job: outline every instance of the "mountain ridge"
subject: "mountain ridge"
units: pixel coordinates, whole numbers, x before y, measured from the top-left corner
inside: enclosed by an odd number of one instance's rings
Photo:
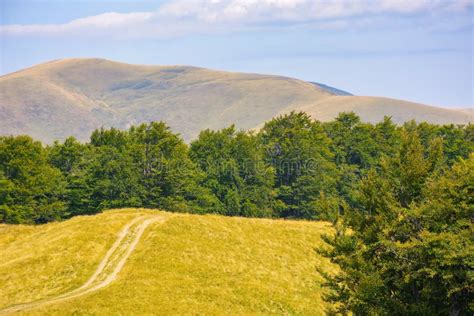
[[[180,133],[187,142],[195,138],[205,128],[217,129],[233,124],[242,129],[253,129],[276,116],[293,111],[306,111],[316,119],[324,121],[330,120],[343,111],[353,111],[365,121],[373,122],[380,121],[384,115],[391,116],[397,124],[412,119],[441,124],[448,123],[465,124],[472,121],[472,112],[446,109],[391,98],[353,96],[342,90],[322,84],[308,82],[289,77],[249,73],[230,72],[183,65],[162,66],[152,65],[135,65],[94,58],[74,58],[50,61],[9,74],[0,77],[0,134],[28,134],[47,143],[73,136],[85,141],[94,129],[102,127],[126,128],[131,125],[145,122],[163,120],[176,132]]]

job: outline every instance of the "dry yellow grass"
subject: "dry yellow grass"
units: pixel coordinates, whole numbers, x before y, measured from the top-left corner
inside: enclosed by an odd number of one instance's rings
[[[122,210],[90,216],[83,216],[59,223],[52,223],[40,226],[12,225],[0,225],[0,279],[0,309],[10,305],[32,301],[59,294],[77,287],[86,280],[115,240],[120,229],[133,218],[149,211],[139,210]]]
[[[332,94],[309,83],[295,79],[276,76],[226,72],[186,66],[150,66],[132,65],[100,59],[66,59],[43,64],[18,72],[0,77],[0,115],[0,134],[21,133],[28,134],[40,140],[50,142],[55,139],[61,139],[72,135],[86,141],[93,129],[105,126],[124,128],[130,124],[162,120],[188,140],[196,136],[204,128],[223,128],[235,122],[239,128],[251,128],[273,117],[284,107],[302,105]]]
[[[457,110],[453,109],[438,108],[417,103],[382,97],[360,96],[332,96],[298,108],[292,110],[303,111],[322,121],[329,121],[335,118],[340,112],[349,112],[353,111],[359,115],[364,122],[379,122],[383,120],[384,116],[390,116],[395,123],[402,123],[414,119],[419,122],[424,121],[436,124],[459,123],[466,124],[474,121],[474,117],[472,109]],[[288,110],[282,112],[288,112]]]
[[[11,74],[0,77],[0,134],[27,134],[46,142],[73,136],[86,141],[94,129],[103,126],[122,128],[143,122],[163,120],[188,141],[195,138],[201,130],[208,128],[216,129],[235,124],[238,128],[247,129],[254,128],[280,114],[293,110],[305,110],[321,121],[331,119],[342,111],[354,111],[368,121],[379,121],[385,115],[392,115],[397,123],[412,119],[437,123],[467,123],[473,116],[460,111],[437,108],[394,99],[347,96],[334,96],[331,92],[313,84],[292,78],[278,76],[228,72],[185,66],[150,66],[125,64],[101,59],[64,59],[43,64]]]
[[[152,224],[147,229],[116,280],[106,287],[86,295],[61,302],[42,306],[25,312],[27,314],[141,314],[212,314],[285,314],[316,315],[323,314],[325,306],[321,296],[324,291],[321,278],[316,271],[316,266],[332,272],[337,268],[315,252],[315,248],[325,247],[320,234],[331,233],[331,226],[324,222],[313,222],[234,218],[220,216],[159,213],[168,219],[162,224]],[[65,261],[64,266],[57,261],[43,269],[41,261],[33,260],[28,267],[20,261],[9,263],[7,276],[0,279],[0,290],[1,306],[66,291],[80,285],[91,273],[123,224],[140,212],[131,210],[105,212],[98,216],[74,219],[68,222],[47,225],[43,227],[28,227],[18,226],[1,228],[0,245],[9,244],[9,249],[14,249],[20,258],[27,256],[49,258],[56,256]],[[34,256],[22,238],[10,237],[8,242],[4,236],[6,232],[21,235],[33,236],[42,233],[45,239],[39,242]],[[48,248],[47,243],[57,243],[63,246]],[[75,238],[58,238],[54,237],[72,234]],[[46,277],[40,278],[36,274],[39,270]],[[2,248],[3,253],[10,252]],[[4,290],[4,284],[10,284]]]

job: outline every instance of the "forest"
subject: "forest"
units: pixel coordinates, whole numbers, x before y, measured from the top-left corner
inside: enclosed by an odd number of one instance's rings
[[[333,223],[336,233],[325,237],[330,249],[316,249],[341,267],[341,271],[335,275],[324,274],[330,291],[326,299],[334,303],[334,311],[339,313],[408,315],[469,314],[473,312],[473,283],[474,154],[474,125],[435,125],[410,121],[401,126],[395,125],[389,117],[376,124],[363,123],[355,113],[342,113],[331,122],[318,122],[305,113],[294,112],[270,120],[259,131],[241,131],[232,126],[217,131],[205,130],[188,145],[163,122],[153,122],[130,127],[127,131],[112,128],[95,130],[86,144],[71,138],[46,146],[28,136],[0,136],[0,223],[15,224],[41,224],[81,215],[94,214],[106,209],[128,207],[141,207],[202,214],[211,213],[232,216],[325,220]]]

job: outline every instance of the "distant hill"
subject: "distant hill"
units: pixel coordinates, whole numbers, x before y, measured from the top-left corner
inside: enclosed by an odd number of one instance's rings
[[[350,93],[343,90],[338,89],[321,83],[311,82],[309,82],[329,92],[334,95],[343,96],[351,96],[354,95]]]
[[[471,120],[474,116],[474,108],[457,108],[459,109],[455,109],[471,116]]]
[[[326,222],[258,219],[205,215],[173,214],[154,210],[126,209],[105,212],[94,216],[79,216],[66,221],[34,226],[0,224],[0,253],[2,272],[0,276],[0,314],[18,313],[24,315],[157,315],[181,315],[186,314],[211,315],[265,315],[269,314],[324,315],[324,309],[329,306],[322,299],[326,290],[322,287],[323,279],[316,269],[331,273],[337,271],[337,267],[315,250],[328,247],[322,240],[322,234],[332,234],[331,224]]]
[[[472,120],[472,113],[433,107],[394,99],[350,96],[347,92],[318,83],[311,83],[291,78],[278,76],[227,72],[187,66],[155,66],[133,65],[100,59],[64,59],[46,63],[0,77],[0,134],[28,134],[47,143],[73,135],[82,140],[87,140],[92,130],[102,126],[124,128],[136,123],[161,120],[166,121],[174,131],[179,133],[188,141],[196,137],[201,130],[207,128],[216,129],[235,123],[238,128],[247,129],[254,128],[277,115],[294,110],[305,110],[319,120],[330,120],[342,111],[354,111],[367,121],[378,121],[385,115],[392,116],[395,122],[399,123],[412,119],[437,123],[466,123]]]
[[[472,112],[468,112],[469,108],[464,111],[434,107],[406,101],[389,98],[364,96],[332,96],[315,102],[308,105],[296,108],[295,110],[304,111],[316,118],[323,121],[331,120],[341,112],[346,112],[353,111],[359,115],[363,121],[372,122],[378,122],[383,120],[384,116],[391,116],[394,122],[401,123],[414,119],[417,121],[425,121],[438,124],[456,123],[465,124],[473,121],[474,116]]]

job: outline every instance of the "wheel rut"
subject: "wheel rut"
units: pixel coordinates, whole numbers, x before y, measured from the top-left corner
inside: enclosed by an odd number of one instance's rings
[[[0,315],[5,315],[30,309],[78,297],[96,291],[105,287],[114,281],[119,273],[121,271],[130,255],[132,254],[145,230],[151,224],[157,222],[163,222],[167,219],[161,216],[145,215],[136,218],[127,223],[119,233],[117,239],[102,259],[90,278],[83,284],[79,287],[70,291],[60,294],[56,296],[36,301],[18,304],[0,310]]]

